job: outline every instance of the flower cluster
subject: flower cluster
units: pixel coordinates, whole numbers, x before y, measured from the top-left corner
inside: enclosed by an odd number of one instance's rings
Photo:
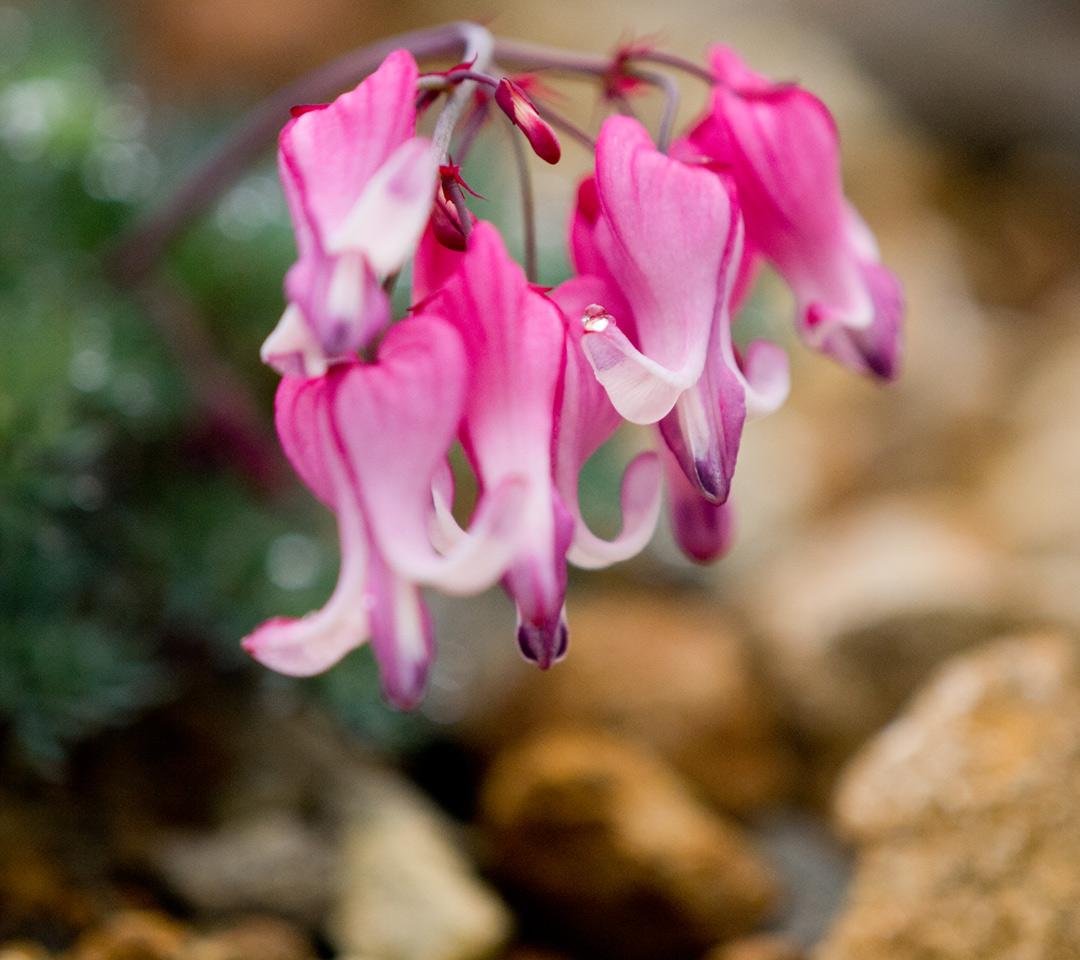
[[[580,184],[568,234],[575,276],[553,290],[538,289],[509,254],[494,224],[477,220],[464,204],[459,171],[432,140],[417,133],[418,114],[459,82],[481,83],[474,110],[502,109],[544,160],[559,159],[558,140],[519,84],[480,75],[474,63],[423,77],[409,51],[395,51],[371,77],[327,106],[298,108],[280,136],[279,166],[297,237],[298,259],[284,281],[289,306],[263,349],[263,359],[283,374],[276,401],[276,426],[286,453],[306,485],[338,518],[342,556],[338,586],[323,609],[301,620],[272,619],[244,640],[247,651],[273,669],[298,676],[321,671],[370,638],[389,701],[412,706],[422,695],[435,644],[421,586],[464,596],[500,582],[517,607],[517,640],[525,657],[546,668],[566,653],[566,564],[595,569],[634,556],[652,536],[665,486],[673,531],[689,557],[706,562],[724,553],[732,532],[727,496],[745,421],[777,409],[789,390],[786,355],[768,340],[736,349],[731,327],[762,263],[770,263],[795,292],[797,328],[805,342],[859,372],[890,379],[897,372],[902,298],[896,278],[880,265],[872,236],[842,193],[836,131],[824,105],[796,85],[777,85],[750,71],[732,51],[718,47],[710,53],[711,99],[701,119],[664,152],[631,115],[607,117],[595,143],[595,171]],[[636,456],[622,482],[623,531],[608,542],[585,525],[577,500],[581,467],[623,421],[654,426],[655,450]],[[459,442],[479,485],[478,501],[466,529],[453,518],[454,480],[447,454]],[[393,324],[387,287],[411,258],[413,309]]]

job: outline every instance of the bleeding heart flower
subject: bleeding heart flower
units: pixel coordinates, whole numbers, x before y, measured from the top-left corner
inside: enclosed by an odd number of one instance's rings
[[[900,362],[903,297],[897,278],[880,264],[880,257],[872,233],[843,196],[837,134],[831,114],[817,98],[794,84],[776,84],[750,70],[732,49],[715,46],[710,53],[711,70],[716,79],[710,112],[689,135],[688,143],[676,149],[680,156],[692,151],[728,166],[735,181],[746,228],[748,247],[770,260],[796,293],[799,332],[809,344],[857,371],[890,380],[897,374]]]
[[[279,326],[263,346],[263,360],[283,373],[324,374],[330,361],[366,347],[390,322],[389,300],[381,286],[411,255],[429,217],[436,185],[437,157],[429,139],[415,136],[417,65],[408,51],[400,50],[389,55],[377,71],[329,105],[300,111],[283,129],[279,143],[279,168],[296,235],[299,258],[286,276],[285,289],[290,304]]]

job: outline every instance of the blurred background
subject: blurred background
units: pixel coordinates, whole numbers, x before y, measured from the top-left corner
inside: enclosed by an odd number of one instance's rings
[[[484,956],[795,958],[816,945],[821,958],[988,956],[1032,942],[1035,957],[1075,957],[1080,933],[1062,919],[1080,886],[1075,864],[1042,900],[1051,919],[1004,895],[1030,882],[1024,853],[1005,854],[1000,872],[968,869],[978,841],[888,848],[876,806],[910,770],[874,768],[874,737],[954,654],[989,688],[1036,669],[1057,679],[1035,720],[999,721],[988,756],[1047,757],[1023,746],[1059,736],[1063,758],[1080,752],[1080,733],[1055,726],[1077,688],[1069,639],[1080,615],[1080,15],[1067,0],[786,0],[444,5],[396,0],[118,0],[94,3],[0,0],[0,945],[2,960],[68,955],[80,960],[348,956],[394,960],[470,960]],[[334,522],[293,477],[272,433],[273,373],[258,364],[258,348],[282,311],[281,277],[296,254],[271,151],[227,188],[137,288],[109,279],[113,246],[264,96],[332,57],[375,39],[447,19],[476,19],[499,35],[600,53],[639,39],[699,62],[712,41],[734,45],[758,71],[806,85],[831,107],[840,129],[846,186],[909,294],[907,366],[899,384],[881,389],[803,351],[789,331],[792,304],[777,279],[765,276],[741,324],[789,347],[795,388],[787,408],[747,429],[735,482],[740,539],[730,557],[707,569],[685,563],[663,530],[645,555],[617,570],[571,579],[571,657],[545,676],[518,660],[511,607],[498,592],[466,602],[431,597],[441,645],[428,699],[415,715],[385,708],[367,649],[307,682],[277,676],[249,662],[237,641],[265,618],[317,610],[333,588],[338,557]],[[568,142],[559,166],[536,170],[542,280],[565,278],[564,216],[590,155]],[[521,244],[506,138],[493,130],[475,151],[466,178],[488,200],[473,207]],[[608,530],[619,475],[636,441],[631,435],[594,458],[582,483],[587,515]],[[956,796],[991,796],[993,783],[951,759],[925,788],[943,810],[966,811]],[[948,855],[952,876],[981,875],[969,899],[950,903],[958,946],[930,922],[944,906],[927,860]],[[604,107],[586,83],[553,81],[568,114],[595,130]],[[980,758],[976,728],[944,731],[931,716],[926,738]],[[1026,809],[1008,821],[1019,849],[1044,849]],[[686,80],[679,117],[686,123],[703,107],[704,89]],[[1038,629],[1040,639],[986,655],[985,642]],[[1080,837],[1068,803],[1056,836]],[[887,851],[895,867],[867,874]],[[634,104],[655,121],[658,102]]]

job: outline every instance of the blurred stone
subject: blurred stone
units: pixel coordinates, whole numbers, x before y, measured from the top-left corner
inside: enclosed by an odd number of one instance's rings
[[[483,786],[481,802],[495,869],[539,915],[545,928],[560,928],[598,955],[633,960],[690,956],[726,938],[752,931],[778,902],[778,884],[739,826],[704,808],[673,769],[633,743],[603,732],[548,732],[497,757]]]
[[[47,930],[64,938],[73,936],[89,925],[95,917],[98,905],[85,889],[81,888],[62,857],[64,840],[70,839],[66,829],[58,829],[59,812],[49,805],[33,804],[0,794],[0,937],[42,936]]]
[[[731,941],[712,950],[706,955],[705,960],[805,960],[807,955],[804,949],[796,943],[784,937],[770,934],[761,934]]]
[[[1076,425],[1080,416],[1080,338],[1074,333],[1080,320],[1080,277],[1076,277],[1068,286],[1060,290],[1046,310],[1047,321],[1070,332],[1043,345],[1027,382],[1019,385],[1009,404],[1011,429],[997,457],[987,466],[981,504],[1011,545],[1022,551],[1066,550],[1076,552],[1080,545],[1080,445],[1076,439]]]
[[[785,893],[779,910],[770,918],[769,930],[800,944],[807,945],[821,941],[843,904],[853,871],[849,851],[840,843],[826,818],[804,810],[790,809],[771,813],[753,820],[754,840],[781,878]]]
[[[190,929],[165,913],[151,910],[126,910],[115,914],[99,927],[93,929],[81,936],[70,954],[70,960],[183,960],[183,948],[190,935]]]
[[[760,628],[766,661],[790,706],[795,723],[816,749],[842,758],[890,718],[931,669],[949,654],[999,633],[1014,621],[1004,586],[1008,575],[1007,557],[949,504],[886,498],[822,520],[757,573],[753,583],[746,584],[750,619]]]
[[[957,0],[945,5],[928,0],[895,0],[886,6],[869,0],[803,0],[798,9],[818,17],[854,50],[873,73],[888,82],[891,93],[947,140],[983,150],[998,149],[1029,138],[1075,149],[1080,145],[1080,120],[1070,107],[1080,96],[1080,25],[1075,4],[1060,0]]]
[[[5,944],[0,944],[0,960],[50,960],[52,955],[41,945],[27,941],[13,941]]]
[[[220,931],[198,938],[185,950],[183,960],[314,960],[315,955],[308,939],[297,927],[283,920],[267,916],[251,916],[237,921]]]
[[[558,725],[614,731],[642,744],[674,764],[710,801],[727,810],[742,814],[779,801],[789,795],[798,764],[782,735],[770,692],[741,633],[718,614],[715,602],[640,587],[579,594],[570,600],[571,655],[550,672],[530,674],[507,711],[487,724],[484,734],[494,749],[535,730]]]
[[[242,911],[268,911],[314,925],[321,921],[331,901],[337,863],[335,851],[326,837],[294,816],[272,812],[261,818],[227,824],[212,833],[169,834],[163,839],[153,860],[163,878],[186,901],[201,910],[215,912]]]
[[[449,822],[413,787],[394,775],[372,769],[352,783],[342,831],[341,866],[335,905],[327,928],[332,943],[340,952],[370,960],[473,960],[493,954],[508,940],[512,917],[496,894],[481,881],[453,838]]]
[[[1068,960],[1080,947],[1080,807],[1080,647],[1055,633],[1004,639],[944,664],[906,712],[865,748],[846,771],[836,800],[840,826],[860,843],[859,865],[847,908],[816,955],[821,960],[956,960],[1031,957]]]

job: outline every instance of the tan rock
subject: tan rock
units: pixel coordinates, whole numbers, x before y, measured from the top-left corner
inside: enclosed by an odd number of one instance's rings
[[[0,945],[0,960],[50,960],[52,955],[40,944],[27,941],[12,941]]]
[[[185,950],[183,960],[314,960],[314,952],[308,938],[294,925],[278,918],[267,916],[251,916],[237,921],[225,928],[197,939]]]
[[[807,955],[805,950],[798,944],[783,936],[768,934],[760,934],[731,941],[716,948],[707,954],[705,960],[803,960]]]
[[[556,925],[564,925],[590,948],[610,957],[645,958],[680,956],[753,929],[777,904],[778,884],[741,829],[701,805],[673,769],[632,743],[609,734],[567,731],[547,733],[497,758],[483,786],[481,804],[497,871]]]
[[[730,811],[744,813],[782,799],[790,793],[797,763],[781,732],[770,691],[742,634],[718,613],[716,606],[693,596],[625,589],[575,596],[570,603],[572,638],[569,658],[547,673],[529,675],[509,713],[488,725],[489,737],[499,745],[528,731],[555,725],[611,730],[639,742],[674,764],[709,800]]]
[[[946,663],[904,714],[869,744],[846,771],[836,802],[840,823],[861,845],[856,876],[847,907],[816,954],[817,960],[946,960],[1031,958],[1065,960],[1080,953],[1080,814],[1080,654],[1076,643],[1050,633],[1002,640]]]
[[[512,918],[496,893],[480,879],[456,839],[450,824],[414,787],[390,773],[371,769],[362,778],[354,781],[342,828],[341,864],[335,905],[328,924],[329,939],[340,952],[371,960],[473,960],[495,954],[510,937]]]
[[[337,863],[336,853],[328,836],[304,823],[296,814],[272,812],[249,820],[227,823],[211,833],[186,832],[163,835],[152,860],[169,885],[191,905],[206,911],[265,911],[279,913],[313,925],[321,921],[331,900]]]
[[[184,947],[191,934],[190,928],[158,910],[124,910],[115,914],[99,927],[90,930],[80,937],[70,954],[70,960],[182,960]]]
[[[1008,558],[971,523],[964,523],[950,504],[890,498],[871,502],[820,522],[761,570],[747,589],[749,619],[760,628],[765,658],[801,732],[817,750],[842,758],[889,719],[929,671],[948,654],[997,634],[1012,623],[1012,610],[1002,586],[1007,582]]]

